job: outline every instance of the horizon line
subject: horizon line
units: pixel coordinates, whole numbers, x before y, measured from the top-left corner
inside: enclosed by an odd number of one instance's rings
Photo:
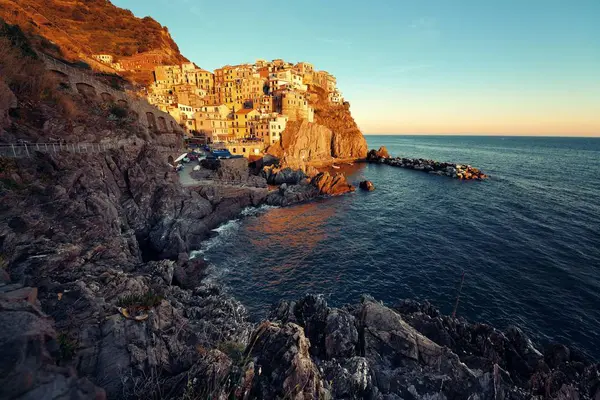
[[[600,133],[596,134],[531,134],[519,133],[515,134],[505,133],[363,133],[364,136],[474,136],[487,137],[491,136],[502,137],[538,137],[542,138],[545,137],[568,138],[593,138],[600,139]]]

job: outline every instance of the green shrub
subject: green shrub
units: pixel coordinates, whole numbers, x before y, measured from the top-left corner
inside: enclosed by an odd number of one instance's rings
[[[151,308],[159,305],[163,298],[162,296],[156,293],[151,289],[143,294],[132,294],[126,295],[122,297],[117,300],[117,306],[125,308]]]
[[[75,354],[78,345],[76,341],[72,340],[66,333],[59,333],[57,339],[59,346],[59,363],[62,361],[68,361],[72,359]]]

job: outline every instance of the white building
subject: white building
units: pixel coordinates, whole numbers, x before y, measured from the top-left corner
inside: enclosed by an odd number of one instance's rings
[[[103,63],[107,64],[111,64],[114,62],[114,58],[112,55],[106,54],[99,54],[97,55],[93,55],[92,57],[97,60]]]

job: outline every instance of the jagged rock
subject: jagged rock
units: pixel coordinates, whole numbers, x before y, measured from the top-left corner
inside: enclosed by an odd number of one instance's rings
[[[338,358],[349,358],[354,356],[357,352],[359,337],[355,319],[351,314],[344,310],[335,309],[328,313],[325,324],[325,341],[324,346],[327,359]]]
[[[254,363],[252,367],[254,371],[251,385],[250,396],[255,398],[270,399],[282,398],[307,399],[314,399],[329,398],[329,393],[325,386],[320,374],[309,353],[310,343],[301,327],[293,323],[288,323],[281,325],[269,322],[265,322],[259,326],[250,339],[251,347],[247,350]]]
[[[216,175],[217,179],[257,187],[267,187],[267,182],[260,177],[250,174],[247,158],[232,158],[230,159],[225,159],[217,160],[219,165],[216,170]]]
[[[269,167],[265,167],[261,172],[261,176],[264,177],[269,184],[274,185],[289,184],[294,185],[298,184],[308,176],[301,170],[294,170],[289,167],[281,168],[277,168],[273,166]]]
[[[335,158],[350,159],[364,158],[367,152],[366,140],[354,122],[347,109],[329,105],[327,101],[325,107],[334,111],[329,115],[321,114],[320,122],[312,123],[305,120],[288,122],[284,131],[280,142],[269,147],[268,153],[276,157],[285,158],[283,165],[292,166],[300,162],[329,162]]]
[[[196,258],[194,259],[185,261],[185,262],[176,266],[174,271],[173,280],[173,284],[177,285],[184,289],[193,289],[198,286],[207,275],[207,263],[202,259]]]
[[[286,124],[286,128],[282,133],[280,142],[275,145],[269,147],[268,153],[276,157],[282,158],[285,155],[291,162],[292,160],[301,162],[330,160],[332,157],[332,131],[324,126],[304,120],[302,121],[290,121]]]
[[[10,296],[10,292],[5,292],[0,299],[0,355],[0,397],[8,399],[19,398],[48,400],[59,398],[85,399],[96,400],[106,398],[104,390],[95,386],[85,378],[77,378],[69,368],[57,366],[53,361],[54,357],[64,356],[66,343],[58,344],[57,335],[48,316],[43,313],[29,302],[19,296]],[[10,298],[9,302],[5,303],[6,298]]]
[[[344,175],[340,173],[338,173],[332,176],[327,172],[322,172],[312,178],[311,183],[313,185],[316,187],[321,195],[338,195],[354,191],[355,189],[352,185],[348,184]]]
[[[371,181],[361,181],[359,185],[359,186],[362,190],[369,191],[373,191],[376,189]]]
[[[331,390],[334,399],[350,399],[369,398],[368,394],[374,392],[373,388],[372,377],[368,361],[363,357],[356,357],[340,360],[326,361],[320,365],[324,371],[323,377],[327,382],[331,382]]]

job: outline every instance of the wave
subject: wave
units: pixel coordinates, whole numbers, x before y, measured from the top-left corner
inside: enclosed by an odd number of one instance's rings
[[[211,231],[216,234],[203,243],[200,249],[192,251],[190,254],[190,258],[196,258],[204,255],[213,248],[217,248],[230,241],[234,235],[236,235],[241,225],[241,219],[234,219],[224,223]],[[280,208],[276,206],[262,205],[258,207],[247,207],[242,210],[240,214],[243,217],[247,217],[260,215],[272,209]]]
[[[214,247],[217,247],[225,243],[230,238],[236,234],[239,229],[240,225],[240,219],[234,219],[222,224],[216,228],[211,230],[217,234],[207,240],[203,242],[201,248],[193,251],[189,254],[191,259],[203,256],[207,252]]]
[[[280,208],[277,206],[266,205],[262,205],[258,207],[248,207],[244,208],[241,212],[241,215],[246,216],[254,216],[262,214],[272,209]]]

